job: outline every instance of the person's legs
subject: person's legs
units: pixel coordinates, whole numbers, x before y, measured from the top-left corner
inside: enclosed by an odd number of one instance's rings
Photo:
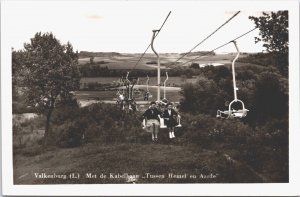
[[[151,131],[152,135],[152,141],[156,140],[155,139],[155,124],[153,122],[152,127],[152,133]]]
[[[172,131],[171,127],[168,127],[169,135],[170,140],[172,137]]]
[[[157,140],[158,136],[159,128],[159,124],[155,124],[155,140]]]
[[[174,135],[175,128],[173,127],[171,127],[171,132],[172,130],[171,134],[174,139],[175,137],[175,133]]]

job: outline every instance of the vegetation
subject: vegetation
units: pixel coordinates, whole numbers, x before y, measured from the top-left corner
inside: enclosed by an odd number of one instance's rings
[[[44,114],[46,118],[45,125],[45,143],[47,143],[48,136],[51,136],[50,121],[53,110],[60,105],[70,101],[72,96],[70,92],[79,88],[80,77],[77,66],[78,62],[78,56],[73,50],[72,45],[69,43],[63,45],[56,39],[52,33],[36,33],[29,43],[24,43],[24,50],[20,51],[13,51],[12,57],[13,67],[13,78],[18,79],[20,84],[24,87],[24,93],[26,96],[28,104],[36,109],[40,113]]]
[[[209,115],[202,114],[194,115],[187,113],[182,114],[182,129],[176,131],[177,141],[171,144],[168,138],[168,132],[161,130],[158,144],[151,144],[150,135],[141,129],[140,113],[124,115],[120,109],[113,105],[101,104],[94,104],[85,108],[68,107],[54,111],[52,121],[54,133],[52,143],[60,148],[53,147],[42,154],[39,148],[31,146],[13,149],[17,156],[15,162],[20,166],[17,171],[21,169],[20,162],[25,158],[30,156],[32,160],[26,160],[27,166],[35,166],[36,162],[48,169],[49,173],[51,172],[50,164],[54,165],[57,173],[79,172],[83,176],[88,172],[109,174],[111,172],[129,173],[142,175],[146,172],[153,174],[165,174],[169,172],[194,174],[199,173],[207,174],[211,172],[219,174],[218,178],[209,180],[199,179],[139,179],[137,183],[146,183],[159,182],[166,183],[195,182],[216,183],[273,182],[288,182],[288,134],[284,120],[273,120],[264,125],[254,128],[240,120],[225,120],[217,119]],[[32,178],[26,180],[18,179],[15,183],[30,183],[34,184],[47,183],[124,183],[129,181],[125,179],[101,179],[91,180],[83,178],[76,180],[54,180],[48,179],[40,180]],[[56,163],[59,158],[69,158],[63,162]],[[69,149],[69,148],[80,146],[82,148]],[[68,148],[63,150],[59,147]],[[64,171],[67,165],[68,170]]]
[[[101,56],[105,55],[110,56],[118,55],[118,56],[122,54],[114,52],[109,53],[95,52],[84,51],[80,51],[78,54],[78,57],[81,58],[88,58]]]
[[[121,76],[125,77],[128,71],[128,69],[109,69],[108,66],[103,66],[101,62],[94,62],[93,64],[89,63],[87,63],[79,68],[82,77],[121,77]],[[198,68],[190,67],[191,68],[185,67],[172,67],[174,68],[166,69],[161,69],[162,74],[163,73],[167,71],[168,72],[170,76],[176,77],[177,76],[181,76],[183,72],[184,73],[189,77],[194,76],[200,74],[200,72]],[[131,71],[130,75],[136,77],[144,77],[148,75],[149,77],[153,77],[157,76],[157,71],[155,70],[148,70],[134,69],[136,70],[131,70]]]
[[[257,17],[250,16],[249,19],[253,20],[255,24],[259,29],[260,33],[259,32],[260,37],[256,37],[256,42],[263,42],[263,45],[269,53],[273,55],[273,64],[279,69],[282,74],[287,75],[288,73],[288,51],[289,47],[288,30],[288,11],[280,11],[276,12],[271,12],[270,14],[266,13],[263,13],[263,16]]]

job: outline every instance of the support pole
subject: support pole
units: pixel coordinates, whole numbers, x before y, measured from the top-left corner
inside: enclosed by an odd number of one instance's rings
[[[131,94],[130,87],[131,83],[129,79],[128,80],[129,72],[127,72],[126,80],[128,83],[128,99],[131,100]]]
[[[148,88],[149,84],[149,78],[147,74],[147,80],[146,85],[147,83],[146,89],[147,87],[147,92],[149,92],[149,86]]]
[[[160,75],[160,59],[158,54],[155,50],[153,46],[153,43],[156,36],[156,33],[160,31],[158,30],[153,30],[153,34],[151,42],[151,48],[153,52],[154,52],[157,57],[157,67],[158,65],[157,70],[157,101],[160,102],[160,82],[161,84]]]
[[[232,69],[233,83],[234,97],[234,101],[237,101],[237,92],[238,88],[236,86],[235,71],[235,67],[234,65],[236,60],[238,59],[240,52],[237,45],[235,40],[233,41],[231,42],[233,42],[238,53],[237,54],[232,63]]]
[[[164,82],[164,99],[166,99],[166,83],[168,79],[168,73],[166,71],[166,77],[167,77],[165,81]]]

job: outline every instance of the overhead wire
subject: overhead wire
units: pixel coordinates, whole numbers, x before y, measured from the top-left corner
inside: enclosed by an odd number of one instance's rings
[[[209,54],[223,47],[236,40],[237,40],[242,37],[248,34],[258,28],[259,27],[256,27],[252,29],[241,35],[226,43],[221,45],[222,46],[217,47],[210,51],[204,54],[199,55],[195,58],[184,63],[178,66],[182,66],[190,62],[194,61],[199,58]]]
[[[151,45],[151,43],[150,43],[145,50],[136,63],[132,68],[131,70],[135,69],[135,68],[144,56],[147,51]],[[169,12],[163,23],[160,28],[159,28],[157,33],[154,38],[156,38],[162,29],[165,24],[171,13],[171,11],[169,11]]]
[[[173,64],[175,64],[184,57],[190,53],[195,49],[209,38],[224,26],[229,22],[241,12],[239,11],[237,12],[225,22],[214,31],[205,38],[200,42],[192,48],[192,49],[185,53],[174,62]]]

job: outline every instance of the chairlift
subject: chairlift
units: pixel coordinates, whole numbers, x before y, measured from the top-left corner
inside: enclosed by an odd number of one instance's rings
[[[161,30],[153,30],[153,34],[151,42],[151,48],[153,52],[154,52],[157,57],[157,104],[165,104],[165,106],[168,102],[168,100],[166,98],[166,82],[168,79],[168,75],[166,71],[166,74],[167,78],[166,79],[164,82],[164,97],[161,101],[160,92],[160,86],[161,82],[160,77],[160,59],[159,55],[155,50],[153,45],[155,37],[157,36],[157,33]],[[165,126],[164,118],[161,117],[160,120],[160,128],[167,128],[166,124]],[[147,75],[147,93],[149,93],[148,85],[149,83],[149,78]],[[177,117],[179,121],[177,126],[175,127],[181,127],[180,120],[180,116]],[[142,123],[144,129],[145,127],[146,129],[146,123],[145,118]]]
[[[168,79],[168,73],[166,71],[166,78],[164,82],[164,99],[166,99],[166,83]]]
[[[250,110],[246,109],[244,104],[242,100],[237,99],[237,92],[238,88],[236,86],[235,73],[235,69],[234,65],[240,54],[236,41],[235,40],[231,42],[233,42],[237,51],[237,54],[232,63],[232,68],[233,84],[234,96],[234,100],[230,102],[228,109],[228,110],[223,111],[219,110],[218,109],[216,117],[219,118],[242,118],[246,116],[248,111]],[[234,103],[240,103],[241,107],[241,109],[234,109],[233,106]]]
[[[181,116],[178,114],[176,119],[177,125],[174,127],[178,128],[182,127],[181,122]],[[165,119],[161,117],[160,120],[160,128],[167,128],[167,126],[165,124]]]
[[[225,111],[218,110],[217,112],[217,116],[215,117],[222,118],[242,118],[246,116],[248,111],[249,111],[249,110],[245,108],[243,101],[236,99],[238,100],[233,100],[229,105],[229,109]],[[242,107],[242,109],[236,110],[231,106],[235,103],[240,103]]]
[[[124,91],[124,90],[123,88],[121,92],[120,86],[124,85],[123,78],[122,76],[119,80],[119,86],[116,94],[117,98],[116,100],[118,101],[115,103],[123,105],[123,101],[125,100]],[[124,106],[120,107],[123,108],[123,107]]]
[[[132,94],[130,88],[131,83],[129,79],[128,80],[129,72],[127,72],[126,79],[125,80],[127,81],[128,85],[127,89],[128,91],[128,100],[131,100],[132,98]]]
[[[147,75],[146,87],[146,91],[144,96],[144,100],[150,100],[148,99],[153,97],[153,96],[149,91],[149,76]]]
[[[182,127],[180,120],[181,122],[181,117],[178,113],[177,120],[178,125],[174,126],[176,127],[179,128],[177,127]]]
[[[121,102],[123,106],[121,108],[127,113],[131,111],[138,111],[136,103],[133,98],[133,89],[134,83],[133,85],[129,79],[128,80],[129,73],[128,71],[125,79],[124,84],[126,87],[128,94],[127,96],[124,96],[124,94],[122,94],[122,102]],[[126,80],[126,85],[125,83]]]
[[[166,84],[169,78],[168,79],[168,74],[166,71],[166,78],[164,82],[164,97],[161,101],[161,104],[166,106],[169,102],[167,98],[166,97]],[[181,117],[178,113],[177,119],[177,123],[179,123],[174,127],[182,127],[181,123],[180,122]],[[161,127],[159,128],[166,128],[166,125],[164,124],[164,120],[162,117],[160,121],[161,123]]]

